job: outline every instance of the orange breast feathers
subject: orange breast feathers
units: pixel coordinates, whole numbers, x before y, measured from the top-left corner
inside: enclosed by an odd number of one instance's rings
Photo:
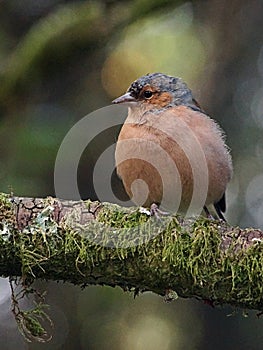
[[[149,111],[135,115],[131,109],[118,137],[115,156],[116,160],[117,172],[122,180],[127,193],[136,205],[147,206],[156,203],[169,210],[173,211],[186,212],[190,206],[193,212],[207,205],[217,202],[223,195],[232,173],[232,165],[230,156],[224,141],[223,133],[217,124],[210,118],[204,114],[183,106],[178,106],[155,112]]]

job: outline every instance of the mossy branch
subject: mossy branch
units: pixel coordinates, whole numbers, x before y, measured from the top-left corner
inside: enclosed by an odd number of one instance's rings
[[[138,208],[123,208],[113,204],[87,201],[68,201],[51,198],[42,199],[20,198],[0,194],[0,275],[5,276],[22,276],[24,281],[31,282],[38,278],[49,280],[59,280],[68,281],[78,285],[100,285],[119,286],[126,290],[134,290],[135,293],[147,290],[163,295],[172,290],[174,295],[182,297],[194,297],[209,301],[214,304],[229,304],[235,307],[263,310],[263,232],[256,229],[242,229],[230,226],[220,222],[200,217],[196,220],[184,220],[176,216],[170,216],[157,220]]]

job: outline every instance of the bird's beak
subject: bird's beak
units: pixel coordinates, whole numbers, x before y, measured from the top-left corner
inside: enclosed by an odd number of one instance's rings
[[[130,93],[131,92],[128,92],[123,95],[117,98],[112,101],[113,104],[126,104],[128,105],[137,101],[136,100]]]

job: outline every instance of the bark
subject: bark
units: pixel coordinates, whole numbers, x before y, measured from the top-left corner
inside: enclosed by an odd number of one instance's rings
[[[0,275],[5,276],[22,276],[24,281],[33,281],[38,278],[48,280],[64,280],[82,286],[91,285],[100,285],[119,286],[125,290],[132,290],[136,293],[147,290],[171,298],[182,297],[189,298],[194,297],[209,301],[212,305],[225,304],[250,309],[263,310],[262,276],[263,272],[263,257],[262,246],[263,232],[257,229],[242,229],[217,221],[201,217],[194,219],[184,219],[177,216],[164,216],[159,220],[150,216],[148,212],[139,208],[123,208],[113,204],[88,201],[69,201],[52,198],[41,199],[12,197],[5,194],[0,194]]]

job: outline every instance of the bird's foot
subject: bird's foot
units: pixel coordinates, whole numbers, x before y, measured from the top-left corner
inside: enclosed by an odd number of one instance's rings
[[[161,216],[165,216],[169,215],[169,213],[164,211],[160,210],[158,205],[156,203],[152,203],[154,204],[151,204],[150,208],[150,212],[151,216],[153,216],[160,220],[161,218]]]
[[[215,216],[214,218],[212,214],[211,214],[206,206],[203,207],[206,217],[209,219],[214,220],[215,220]]]
[[[224,222],[226,222],[226,220],[222,213],[218,210],[216,208],[216,214],[218,215],[214,216],[212,215],[208,209],[207,206],[204,206],[203,208],[207,218],[213,220],[218,220]]]

